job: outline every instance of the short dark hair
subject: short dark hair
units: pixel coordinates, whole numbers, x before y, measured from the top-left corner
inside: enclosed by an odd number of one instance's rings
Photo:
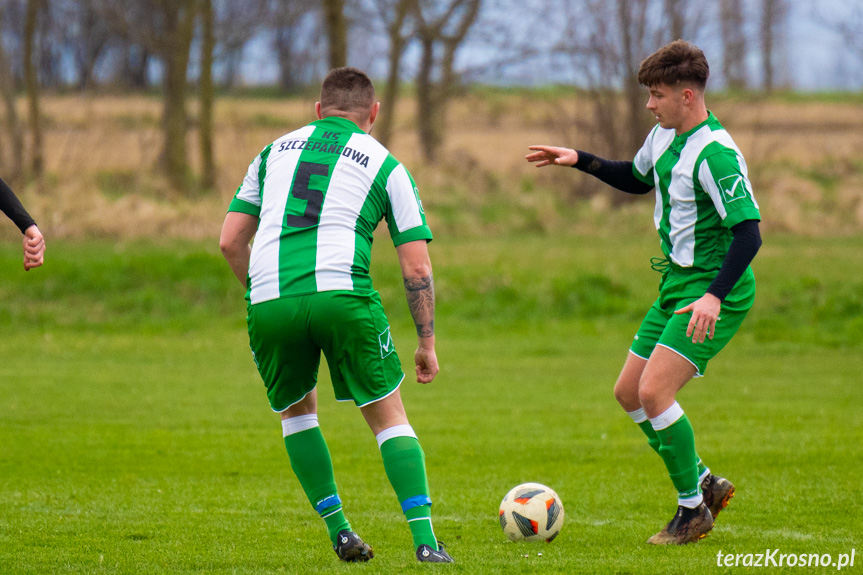
[[[676,40],[658,50],[643,61],[640,66],[637,77],[639,84],[650,87],[662,84],[673,86],[680,82],[691,83],[704,90],[709,74],[709,66],[702,50],[690,43],[683,40]]]
[[[350,67],[339,67],[331,70],[326,76],[322,84],[320,99],[322,115],[327,116],[338,111],[354,114],[367,112],[375,104],[375,91],[371,81],[365,73],[358,69]]]

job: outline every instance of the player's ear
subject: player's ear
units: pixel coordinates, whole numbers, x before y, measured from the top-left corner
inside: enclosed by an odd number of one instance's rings
[[[374,124],[380,108],[380,102],[375,102],[370,111],[368,120],[370,126]]]
[[[321,108],[321,103],[316,101],[315,106],[315,112],[318,120],[322,119]]]
[[[692,89],[686,87],[682,89],[682,95],[684,103],[688,105],[694,100],[694,93]]]

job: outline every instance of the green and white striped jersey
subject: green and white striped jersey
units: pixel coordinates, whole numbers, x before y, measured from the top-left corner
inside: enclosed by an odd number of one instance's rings
[[[370,293],[373,289],[369,271],[373,233],[379,221],[386,218],[392,240],[396,246],[411,241],[432,239],[416,186],[409,172],[379,143],[350,120],[329,116],[285,135],[266,147],[251,164],[228,210],[258,216],[259,224],[251,254],[247,297],[252,304],[283,297],[335,290]]]
[[[710,112],[708,119],[689,131],[678,136],[673,129],[663,129],[657,125],[649,135],[633,161],[633,173],[642,181],[655,186],[656,200],[654,219],[660,238],[662,251],[670,261],[678,266],[709,271],[721,268],[733,235],[729,228],[745,220],[760,220],[758,205],[754,199],[745,161],[740,151],[728,133]]]

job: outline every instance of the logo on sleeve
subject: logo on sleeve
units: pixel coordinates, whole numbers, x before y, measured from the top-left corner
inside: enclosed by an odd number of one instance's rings
[[[381,354],[382,359],[393,353],[395,349],[394,343],[390,331],[389,325],[383,332],[379,334],[379,342]]]
[[[744,178],[741,174],[735,174],[719,179],[718,183],[723,196],[724,201],[727,203],[743,198],[747,195]]]
[[[421,199],[420,200],[418,189],[415,185],[413,188],[414,193],[419,209],[420,213],[424,215],[424,210]]]

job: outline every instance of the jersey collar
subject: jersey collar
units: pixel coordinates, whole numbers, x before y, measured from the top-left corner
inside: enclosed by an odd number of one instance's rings
[[[708,110],[708,117],[702,122],[697,125],[686,132],[682,134],[675,136],[674,140],[680,142],[685,141],[693,134],[705,126],[712,123],[716,122],[715,118],[711,111]]]
[[[325,118],[311,122],[309,125],[326,128],[327,127],[339,128],[342,131],[347,131],[357,133],[365,133],[356,123],[348,119],[336,116],[330,116]]]

